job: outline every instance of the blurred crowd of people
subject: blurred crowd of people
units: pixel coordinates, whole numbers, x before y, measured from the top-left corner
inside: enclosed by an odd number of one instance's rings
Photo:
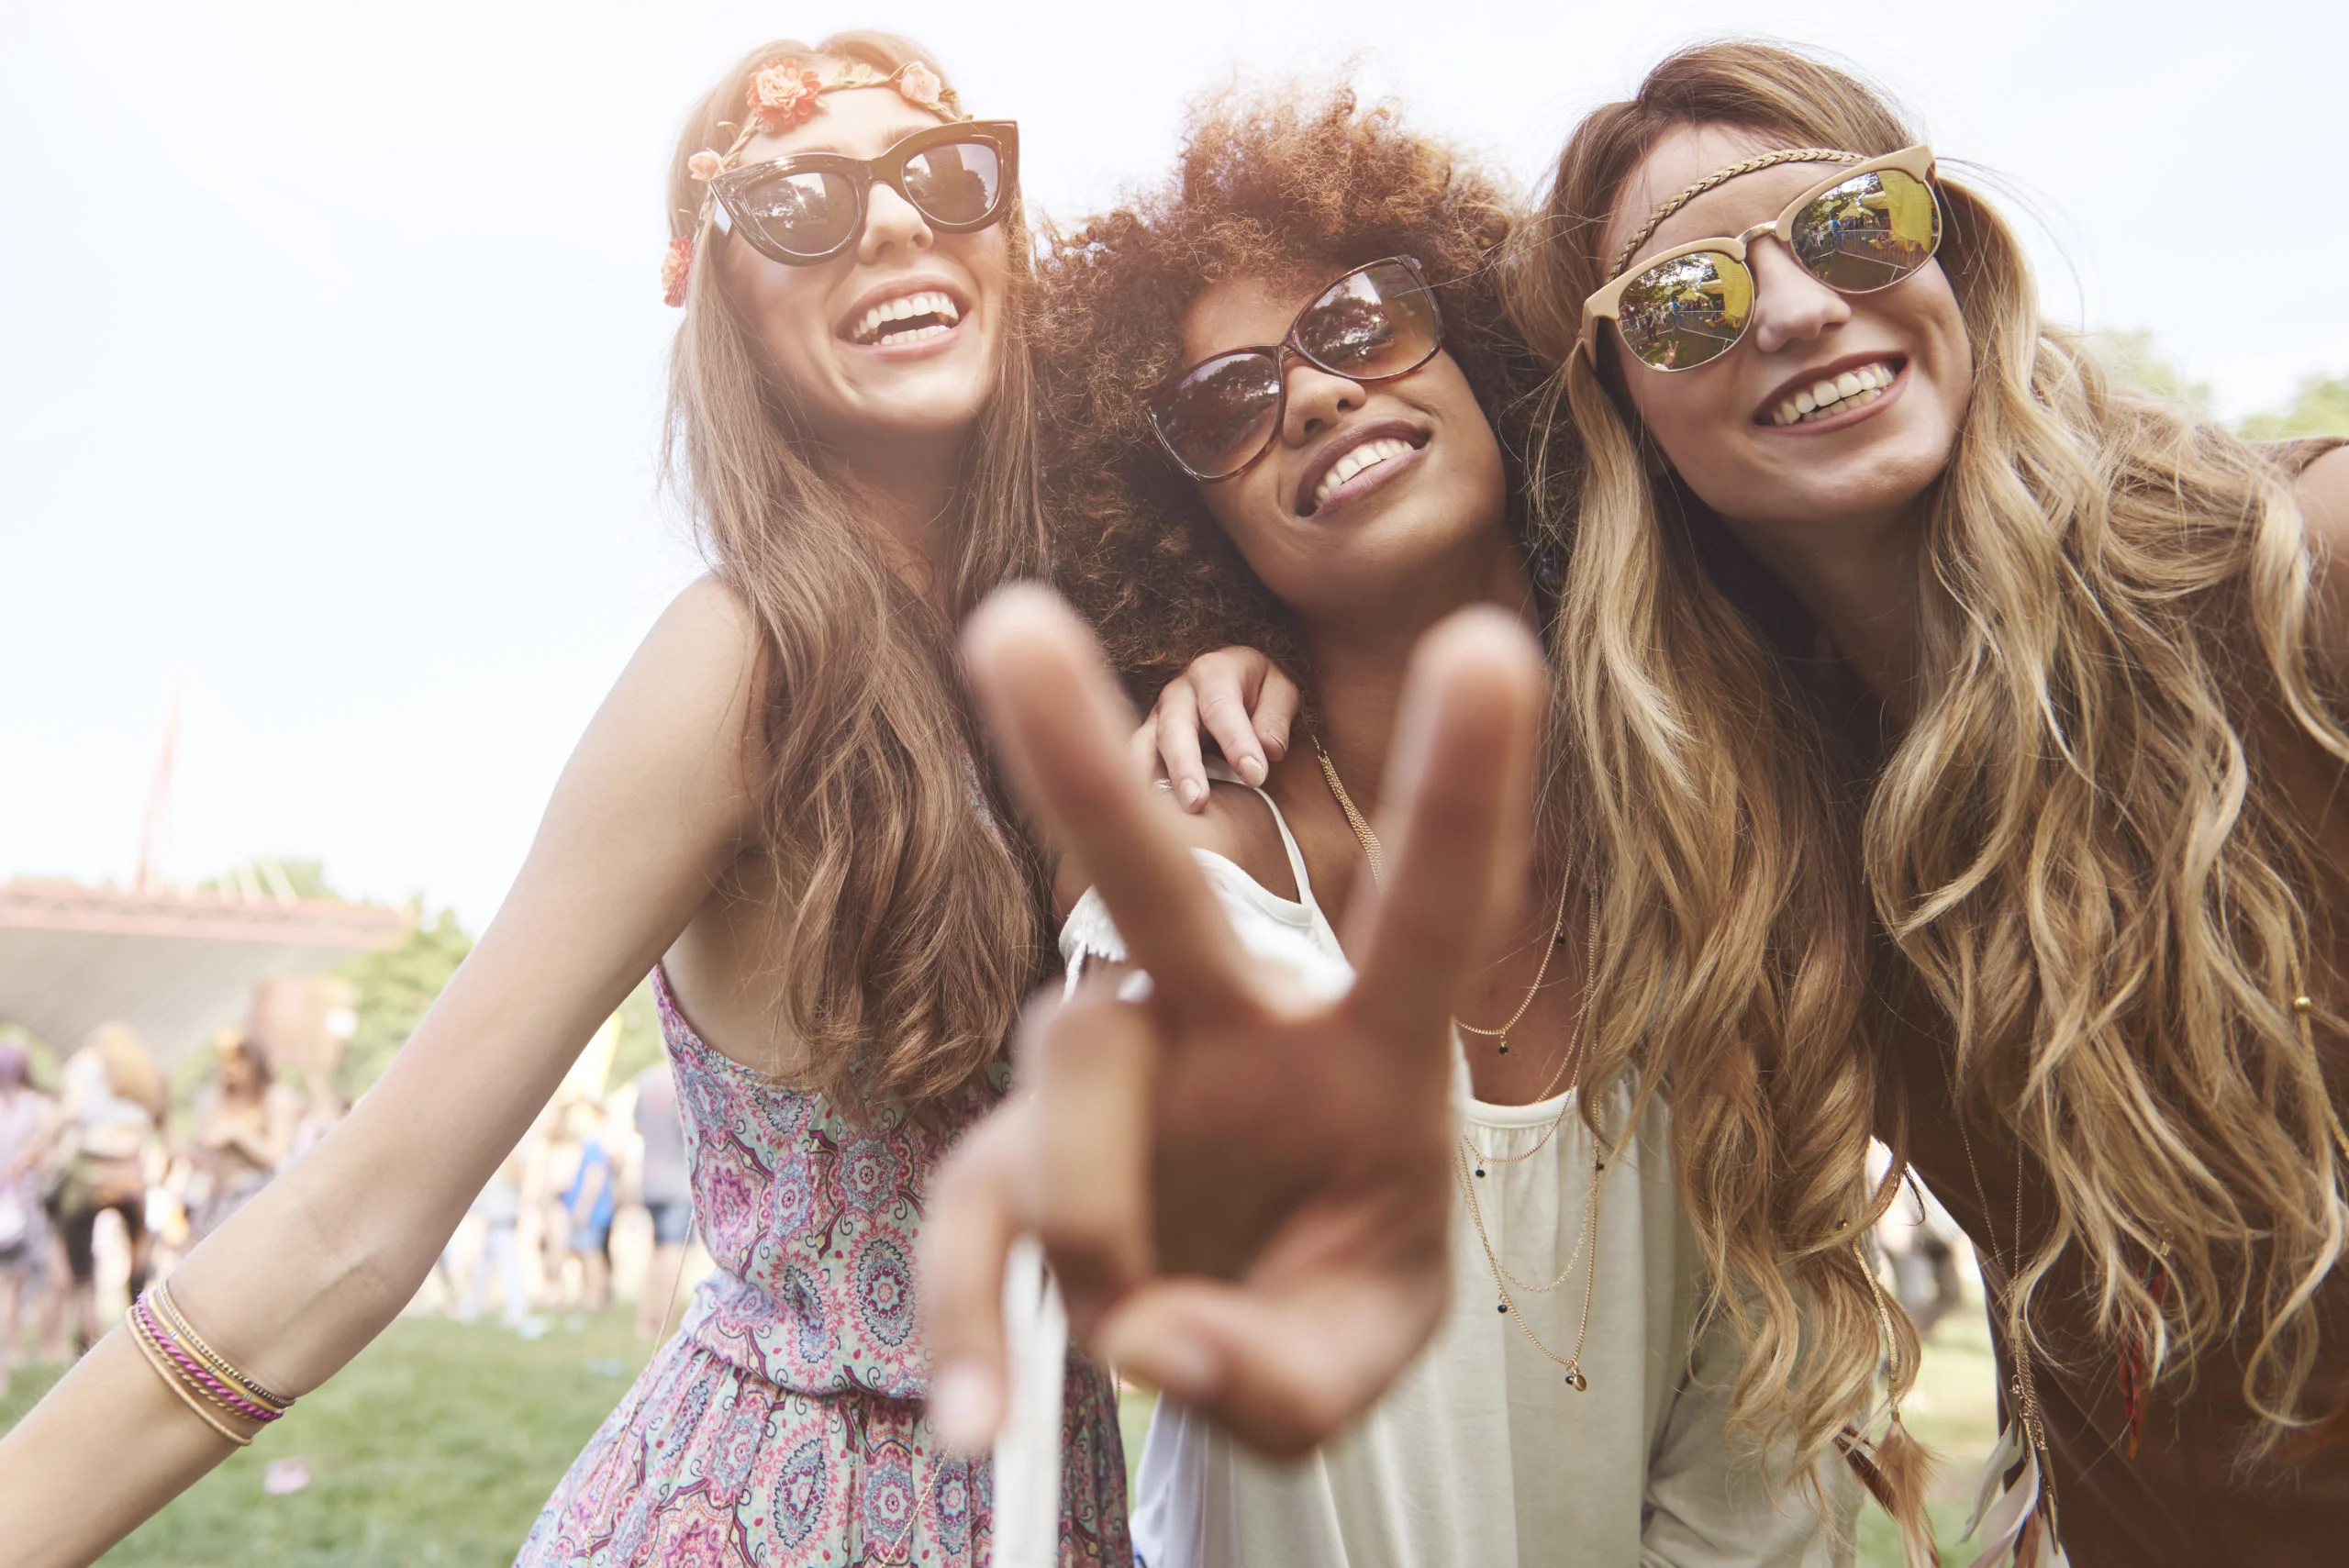
[[[17,1366],[73,1357],[97,1340],[143,1284],[226,1221],[330,1129],[348,1108],[327,1081],[300,1084],[275,1069],[262,1045],[238,1028],[217,1032],[206,1072],[176,1118],[170,1082],[131,1029],[111,1024],[98,1029],[61,1064],[52,1091],[36,1084],[31,1052],[22,1041],[0,1038],[0,1395]],[[504,1325],[535,1336],[551,1313],[605,1310],[615,1300],[617,1278],[637,1300],[636,1333],[651,1340],[673,1319],[693,1226],[687,1157],[674,1082],[664,1059],[606,1095],[560,1095],[489,1181],[441,1260],[437,1307],[467,1322],[495,1304]],[[614,1269],[617,1231],[624,1267]]]
[[[673,1318],[677,1292],[685,1281],[693,1216],[686,1147],[670,1067],[664,1059],[650,1066],[607,1096],[573,1093],[558,1095],[484,1188],[442,1257],[439,1289],[451,1315],[468,1322],[479,1319],[495,1296],[501,1323],[530,1337],[544,1330],[549,1312],[601,1312],[618,1296],[635,1296],[637,1337],[652,1340]]]
[[[244,1205],[275,1174],[315,1145],[345,1112],[343,1103],[322,1076],[304,1090],[279,1075],[262,1045],[236,1028],[213,1036],[208,1072],[176,1125],[168,1080],[133,1031],[119,1024],[97,1028],[62,1064],[54,1094],[35,1084],[31,1053],[21,1040],[0,1039],[0,1389],[28,1359],[57,1360],[78,1354],[101,1337],[120,1305],[101,1297],[101,1278],[125,1299]]]

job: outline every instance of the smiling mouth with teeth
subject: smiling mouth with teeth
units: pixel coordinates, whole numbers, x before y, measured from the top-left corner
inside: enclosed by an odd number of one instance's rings
[[[1881,397],[1898,377],[1898,364],[1889,360],[1865,365],[1821,381],[1780,401],[1769,414],[1770,422],[1780,427],[1829,418],[1865,406]]]
[[[1311,496],[1311,509],[1317,509],[1343,484],[1371,467],[1418,450],[1409,441],[1392,438],[1380,438],[1364,442],[1346,452],[1320,477]]]
[[[959,322],[960,313],[952,298],[941,291],[925,291],[885,300],[867,310],[850,334],[851,340],[860,346],[908,344],[923,341],[946,333]]]

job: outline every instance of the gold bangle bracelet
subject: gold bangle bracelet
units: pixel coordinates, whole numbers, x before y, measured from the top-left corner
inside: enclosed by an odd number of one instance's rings
[[[250,1447],[253,1440],[234,1430],[208,1410],[184,1385],[176,1370],[152,1343],[135,1317],[126,1320],[133,1340],[140,1353],[173,1395],[209,1427],[239,1448]]]
[[[247,1375],[209,1346],[195,1330],[170,1293],[167,1281],[158,1280],[148,1294],[170,1328],[188,1350],[221,1376],[250,1395],[256,1401],[281,1413],[292,1407],[295,1398],[275,1393]]]
[[[154,1311],[149,1295],[143,1294],[134,1304],[128,1316],[136,1334],[168,1364],[178,1385],[228,1417],[240,1422],[256,1422],[255,1431],[281,1418],[284,1413],[247,1398],[221,1378],[211,1367],[195,1357]]]

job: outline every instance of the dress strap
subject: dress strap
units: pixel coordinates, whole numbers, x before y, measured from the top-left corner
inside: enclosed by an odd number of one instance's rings
[[[1210,779],[1250,789],[1261,798],[1270,811],[1280,836],[1297,892],[1297,903],[1311,906],[1316,904],[1302,852],[1281,810],[1264,788],[1248,784],[1220,761],[1208,760],[1204,768]]]

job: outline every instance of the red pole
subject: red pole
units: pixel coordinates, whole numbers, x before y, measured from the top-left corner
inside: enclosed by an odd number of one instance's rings
[[[141,836],[135,884],[137,892],[150,895],[161,890],[161,858],[168,846],[170,808],[175,750],[183,708],[184,676],[174,678],[162,746],[152,779]]]

